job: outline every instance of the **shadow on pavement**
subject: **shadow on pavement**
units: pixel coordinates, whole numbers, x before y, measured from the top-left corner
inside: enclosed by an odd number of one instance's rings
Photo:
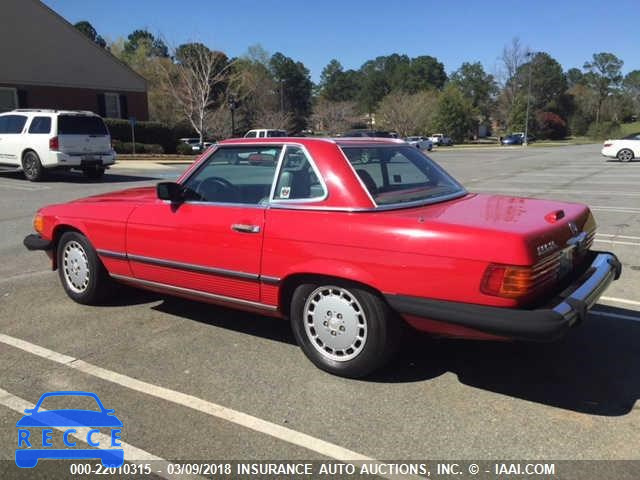
[[[497,393],[583,413],[608,416],[624,415],[630,412],[640,397],[640,312],[599,305],[597,314],[590,314],[584,324],[572,330],[563,340],[553,343],[513,343],[436,340],[418,335],[406,342],[394,361],[370,380],[393,383],[422,381],[449,372],[455,373],[463,384]],[[623,315],[637,320],[613,316]]]
[[[448,372],[455,373],[461,383],[477,388],[534,402],[583,413],[607,416],[616,416],[628,414],[640,397],[640,313],[633,310],[597,305],[597,313],[590,314],[584,324],[575,328],[561,341],[552,343],[490,342],[438,339],[413,331],[406,335],[399,352],[389,365],[363,381],[386,383],[402,383],[427,381]],[[144,303],[162,299],[153,309],[214,326],[289,344],[296,344],[288,321],[171,297],[166,297],[144,292],[118,295],[117,305],[124,305],[128,302]]]

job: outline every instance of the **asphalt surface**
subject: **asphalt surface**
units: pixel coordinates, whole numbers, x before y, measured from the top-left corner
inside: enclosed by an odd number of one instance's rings
[[[160,459],[192,461],[333,459],[353,452],[374,459],[394,460],[589,459],[640,459],[640,277],[640,162],[622,164],[601,158],[598,145],[546,148],[444,149],[430,154],[470,190],[584,202],[591,206],[599,224],[595,248],[614,251],[623,262],[624,276],[611,286],[585,322],[562,341],[553,344],[487,343],[431,339],[418,334],[407,340],[395,361],[372,378],[358,381],[338,378],[318,370],[299,352],[286,322],[123,288],[112,303],[97,307],[81,306],[68,299],[44,254],[25,250],[21,241],[31,230],[32,215],[39,206],[102,192],[176,178],[187,166],[131,163],[117,165],[99,182],[86,181],[81,175],[61,174],[43,183],[29,183],[17,175],[0,175],[0,335],[0,417],[0,478],[68,477],[68,473],[50,460],[30,471],[19,471],[13,462],[21,401],[33,405],[44,392],[60,390],[93,391],[124,422],[122,441]]]

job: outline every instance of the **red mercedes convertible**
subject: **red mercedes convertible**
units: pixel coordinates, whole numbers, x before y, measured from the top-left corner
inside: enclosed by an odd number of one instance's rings
[[[609,284],[621,274],[621,264],[613,254],[590,250],[596,229],[594,218],[586,205],[528,198],[470,193],[427,156],[401,140],[385,139],[264,138],[227,140],[208,150],[178,181],[95,196],[39,209],[33,222],[37,233],[24,238],[27,249],[47,251],[69,297],[85,305],[104,300],[116,282],[290,320],[296,340],[309,359],[319,367],[334,374],[361,378],[384,364],[398,346],[402,330],[408,326],[440,336],[490,340],[555,340],[581,321]]]

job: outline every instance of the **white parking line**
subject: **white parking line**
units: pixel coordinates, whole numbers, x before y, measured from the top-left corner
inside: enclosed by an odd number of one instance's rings
[[[530,194],[544,194],[555,193],[576,194],[584,196],[600,196],[604,195],[611,196],[625,196],[636,197],[640,196],[640,192],[629,192],[605,190],[587,190],[589,191],[581,190],[557,189],[552,188],[550,189],[533,189],[511,188],[481,186],[483,191],[508,192],[517,192],[523,195]]]
[[[339,461],[360,465],[364,463],[379,464],[377,460],[312,436],[284,427],[248,414],[207,401],[194,396],[146,382],[112,371],[91,364],[75,358],[5,334],[0,334],[0,342],[103,380],[206,414],[241,426]],[[388,475],[383,477],[390,479],[412,477]]]
[[[626,299],[614,297],[603,296],[599,298],[601,300],[623,304],[635,306],[639,306],[640,308],[640,301],[638,301]]]
[[[28,191],[37,191],[50,189],[52,187],[41,185],[35,185],[17,184],[4,182],[0,182],[0,188],[4,188],[13,190]]]
[[[595,310],[591,310],[589,313],[594,315],[601,316],[617,318],[634,321],[640,322],[640,316],[633,316],[615,313],[611,312]]]
[[[596,235],[597,237],[618,238],[623,239],[640,240],[640,236],[630,236],[626,235],[610,234],[597,233]]]
[[[640,213],[640,208],[628,207],[606,206],[590,206],[590,209],[594,211],[602,211],[616,213],[629,213],[633,214]]]
[[[154,469],[161,468],[160,472],[154,471],[155,474],[168,479],[176,478],[176,476],[165,473],[170,462],[125,442],[120,441],[124,454],[125,461],[132,462],[147,462],[152,461],[161,463],[154,464]],[[0,387],[0,404],[23,415],[25,411],[23,410],[33,408],[34,404],[5,390]],[[69,435],[86,444],[88,430],[92,427],[74,427],[77,432]],[[111,437],[102,433],[96,433],[92,435],[92,439],[102,445],[109,445],[111,442]],[[50,427],[63,432],[67,429],[63,427]],[[42,408],[38,411],[47,411]],[[193,477],[196,478],[205,478],[203,477]]]
[[[611,244],[619,245],[640,246],[640,242],[632,242],[622,241],[610,240],[595,238],[594,241],[595,242]]]

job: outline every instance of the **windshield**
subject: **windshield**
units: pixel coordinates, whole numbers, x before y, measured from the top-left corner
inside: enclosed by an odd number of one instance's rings
[[[105,125],[101,118],[96,116],[68,115],[62,115],[58,117],[58,134],[63,135],[108,135],[108,133]]]
[[[406,145],[391,145],[387,146],[361,147],[341,147],[344,153],[377,205],[389,205],[418,202],[460,195],[466,193],[462,186],[458,183],[434,162],[416,149]]]

